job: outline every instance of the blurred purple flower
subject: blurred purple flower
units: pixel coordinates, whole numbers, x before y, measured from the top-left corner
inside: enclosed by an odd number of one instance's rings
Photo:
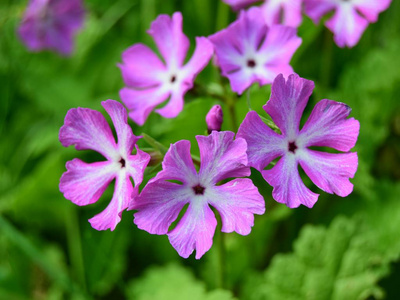
[[[220,132],[223,121],[223,113],[222,109],[220,105],[214,105],[207,114],[206,117],[206,122],[209,135],[213,130],[218,131]]]
[[[221,215],[223,232],[236,232],[242,235],[249,234],[254,223],[254,214],[263,214],[265,210],[265,201],[249,178],[237,178],[221,185],[216,184],[229,178],[241,177],[250,175],[250,169],[247,165],[246,144],[245,140],[240,138],[233,141],[234,133],[213,131],[210,136],[196,136],[199,145],[201,162],[200,169],[197,173],[190,154],[190,141],[183,140],[171,145],[163,161],[163,170],[153,179],[146,186],[135,200],[133,209],[139,210],[134,215],[134,222],[138,227],[151,233],[160,235],[167,234],[172,245],[182,257],[187,258],[196,248],[196,259],[200,258],[212,247],[212,240],[216,227],[216,219],[209,205],[214,207]],[[186,204],[188,204],[188,208],[174,229],[168,230]],[[180,183],[170,182],[179,181]]]
[[[303,0],[264,0],[262,5],[260,7],[267,25],[281,24],[293,27],[297,27],[301,24],[302,20],[302,4]],[[222,0],[231,6],[235,10],[239,10],[257,2],[261,2],[258,0]]]
[[[75,145],[76,150],[84,150],[89,149],[97,151],[105,157],[108,161],[97,162],[88,164],[78,159],[74,159],[66,164],[67,171],[62,176],[60,180],[60,190],[67,199],[80,206],[91,204],[98,200],[112,180],[116,179],[114,192],[111,202],[104,211],[89,220],[93,228],[99,230],[114,229],[121,219],[122,211],[132,205],[132,197],[138,195],[138,188],[143,178],[143,172],[150,159],[149,155],[141,150],[136,146],[136,155],[131,154],[137,140],[141,138],[133,135],[131,128],[127,123],[127,114],[125,109],[119,102],[112,100],[102,101],[103,106],[112,119],[117,133],[118,143],[115,143],[115,139],[109,125],[104,117],[100,112],[86,108],[74,108],[69,110],[66,116],[65,121],[59,132],[59,138],[63,146]],[[133,188],[130,176],[133,180],[135,185]]]
[[[73,38],[77,31],[83,26],[85,11],[81,0],[31,0],[26,10],[18,31],[21,38],[29,49],[33,51],[39,51],[45,49],[53,50],[58,52],[63,55],[70,55],[73,50]]]
[[[163,107],[155,111],[166,118],[174,118],[182,111],[185,93],[193,86],[194,79],[201,70],[207,65],[213,54],[213,47],[206,37],[196,37],[196,48],[191,59],[184,66],[184,62],[189,46],[189,41],[182,31],[182,16],[180,12],[175,12],[171,18],[167,15],[160,15],[152,24],[148,32],[153,38],[165,62],[161,61],[157,55],[149,48],[142,44],[136,44],[127,49],[122,55],[123,64],[119,64],[126,87],[120,91],[120,97],[130,111],[129,117],[138,124],[143,125],[151,111],[157,106],[169,98],[169,102]]]
[[[265,23],[260,8],[256,7],[252,7],[247,11],[242,11],[238,20],[233,23],[227,28],[209,37],[214,45],[218,64],[222,70],[222,75],[228,77],[233,91],[242,94],[252,83],[257,82],[261,85],[270,84],[278,74],[283,73],[285,76],[293,73],[293,70],[289,63],[294,53],[300,45],[302,40],[296,34],[296,29],[291,27],[280,25],[275,25],[268,27]]]
[[[389,7],[391,0],[305,0],[305,13],[317,24],[323,16],[332,11],[334,12],[333,16],[324,24],[334,33],[334,40],[339,47],[352,47],[357,44],[369,23],[376,22],[378,18],[379,13],[385,10]]]
[[[312,192],[305,186],[300,177],[298,170],[298,164],[318,187],[328,193],[334,193],[343,197],[349,195],[354,188],[348,179],[353,177],[357,169],[358,163],[357,153],[347,152],[355,145],[359,131],[359,122],[353,118],[347,119],[352,110],[345,104],[325,99],[317,103],[303,128],[299,131],[300,119],[314,87],[314,82],[301,78],[297,75],[290,75],[286,83],[283,76],[279,75],[272,85],[271,98],[263,108],[269,114],[280,129],[282,134],[278,134],[265,125],[255,111],[249,112],[240,127],[237,136],[246,139],[248,146],[248,152],[249,165],[260,171],[267,182],[273,186],[273,198],[280,203],[284,203],[291,208],[297,207],[301,204],[311,208],[317,200],[319,195]],[[348,153],[326,153],[309,149],[315,147],[329,147]],[[282,157],[272,169],[264,170],[277,157]]]

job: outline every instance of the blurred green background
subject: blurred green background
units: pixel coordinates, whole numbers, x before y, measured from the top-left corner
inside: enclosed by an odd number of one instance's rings
[[[332,34],[321,25],[315,26],[306,16],[298,32],[304,42],[292,60],[294,69],[300,76],[316,81],[316,89],[304,114],[309,113],[317,101],[327,98],[346,103],[353,109],[351,116],[361,121],[361,131],[355,151],[359,153],[359,167],[354,180],[354,192],[346,199],[321,192],[303,175],[306,185],[322,195],[312,210],[304,207],[291,210],[271,199],[272,188],[265,183],[259,173],[253,169],[252,178],[265,198],[268,211],[262,216],[256,216],[254,229],[248,237],[233,233],[222,236],[217,228],[212,249],[200,260],[180,258],[164,236],[153,236],[136,228],[132,222],[132,212],[124,212],[122,220],[114,232],[96,232],[86,220],[105,208],[112,194],[112,184],[97,204],[86,207],[77,207],[63,197],[58,188],[59,178],[65,170],[65,162],[75,157],[94,162],[98,157],[92,152],[63,148],[58,140],[58,133],[68,109],[80,106],[104,111],[99,102],[110,98],[119,100],[118,92],[123,84],[118,66],[122,51],[134,43],[143,42],[156,49],[146,30],[158,14],[182,11],[184,19],[184,30],[194,46],[194,36],[207,36],[227,26],[236,16],[219,0],[166,1],[156,0],[85,0],[87,18],[84,28],[77,37],[76,50],[72,58],[63,58],[51,52],[29,53],[15,34],[27,1],[17,0],[0,0],[0,299],[296,299],[398,299],[400,275],[400,64],[400,1],[394,1],[389,9],[380,15],[378,23],[370,25],[357,46],[352,49],[340,49],[332,42]],[[182,139],[190,139],[195,149],[195,134],[204,134],[206,112],[220,100],[192,91],[187,94],[184,110],[176,119],[166,120],[153,113],[142,129],[132,124],[135,135],[146,132],[166,145]],[[196,83],[218,91],[220,79],[218,71],[211,64],[197,78]],[[269,87],[252,86],[250,93],[253,108],[262,113],[261,107],[269,97]],[[247,112],[245,96],[238,99],[236,105],[237,123],[241,122]],[[232,123],[225,104],[221,103],[225,112],[224,129],[230,130]],[[227,249],[221,254],[218,243],[223,239]],[[140,146],[148,146],[141,140]]]

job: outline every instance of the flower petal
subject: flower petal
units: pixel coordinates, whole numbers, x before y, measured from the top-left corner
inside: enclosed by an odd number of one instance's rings
[[[289,64],[292,57],[297,49],[298,49],[302,42],[301,38],[297,36],[297,29],[292,27],[280,25],[272,25],[269,29],[264,41],[259,49],[259,53],[262,57],[260,58],[266,66],[272,65],[277,67],[282,66],[282,71],[277,70],[276,76],[280,73],[286,75],[284,71]]]
[[[212,240],[215,230],[217,222],[214,214],[207,203],[192,201],[189,205],[187,210],[177,225],[168,235],[171,245],[176,249],[180,256],[187,258],[196,248],[196,259],[200,259],[211,247],[213,242]]]
[[[305,13],[315,22],[313,23],[318,23],[323,16],[329,12],[335,9],[336,5],[332,1],[310,0],[306,0],[305,2],[304,0],[305,8]]]
[[[78,107],[69,110],[65,118],[64,123],[59,132],[59,140],[65,148],[73,144],[77,150],[82,150],[91,149],[100,153],[109,160],[111,160],[117,156],[116,146],[114,137],[108,124],[103,115],[99,112],[91,109]]]
[[[271,0],[266,0],[260,7],[263,12],[264,17],[266,22],[269,26],[276,24],[281,24],[292,27],[298,27],[302,21],[302,17],[301,10],[302,0],[279,1]]]
[[[334,39],[336,43],[339,47],[346,47],[344,46],[352,47],[357,44],[368,25],[368,21],[360,16],[355,9],[349,4],[345,5],[341,5],[337,7],[336,12],[331,19],[328,20],[325,24],[334,34]]]
[[[180,89],[172,92],[170,98],[165,106],[159,109],[155,110],[157,113],[166,118],[174,118],[182,111],[184,103],[184,99],[183,96],[185,92],[186,94],[187,88]]]
[[[112,162],[107,161],[88,164],[78,159],[73,159],[72,161],[68,161],[66,164],[67,171],[61,176],[59,188],[62,193],[63,193],[65,198],[80,206],[91,204],[97,201],[110,183],[116,175],[117,171],[115,164]]]
[[[153,38],[157,46],[166,62],[168,66],[173,68],[177,68],[181,67],[183,63],[187,53],[189,46],[189,41],[187,37],[183,34],[182,29],[182,14],[179,12],[175,12],[172,17],[165,15],[159,15],[156,20],[152,22],[150,30],[148,32]]]
[[[169,96],[169,92],[157,87],[149,89],[140,90],[129,88],[124,88],[120,90],[120,96],[123,103],[125,104],[129,111],[129,117],[136,123],[141,126],[144,124],[152,110],[158,105],[166,100]]]
[[[351,111],[350,107],[343,103],[325,99],[317,103],[312,112],[309,118],[300,132],[298,141],[307,147],[314,146],[324,146],[333,148],[342,151],[348,151],[355,146],[359,132],[360,126],[358,121],[353,118],[347,119]]]
[[[238,131],[237,137],[246,139],[247,144],[248,164],[260,171],[264,169],[268,165],[276,158],[283,155],[285,152],[287,145],[283,137],[277,134],[264,123],[255,111],[252,111],[247,114]]]
[[[167,180],[177,180],[183,183],[190,183],[196,181],[197,173],[192,160],[190,152],[190,142],[186,140],[181,140],[176,143],[171,145],[164,158],[163,163],[162,161],[163,170],[157,174],[157,176],[153,179],[154,181],[162,179]]]
[[[203,70],[210,60],[213,54],[214,50],[213,44],[205,37],[196,37],[196,47],[192,56],[186,65],[184,66],[183,71],[185,78],[185,83],[186,87],[185,92],[192,87],[194,82],[195,78],[200,71]]]
[[[128,173],[133,179],[135,186],[135,188],[139,186],[143,180],[143,176],[145,169],[147,166],[151,158],[149,154],[139,149],[137,145],[136,146],[136,153],[137,154],[128,156],[128,158],[126,162],[126,168]],[[133,197],[137,195],[136,194],[131,196]]]
[[[345,153],[335,154],[309,150],[305,150],[303,154],[300,157],[299,161],[301,166],[309,177],[318,187],[328,193],[334,193],[342,197],[349,195],[353,189],[353,184],[350,183],[349,178],[353,178],[358,166],[358,160],[357,153]]]
[[[215,184],[222,180],[229,178],[238,177],[249,176],[251,172],[249,167],[247,167],[247,156],[246,152],[247,146],[245,140],[240,138],[233,140],[234,136],[233,132],[228,131],[220,132],[214,131],[208,136],[195,136],[199,144],[201,163],[199,175],[204,184],[210,182]]]
[[[134,222],[140,229],[145,230],[152,234],[162,235],[167,233],[170,226],[176,219],[183,208],[190,200],[190,197],[194,195],[188,190],[186,186],[162,180],[159,180],[148,183],[142,191],[139,196],[134,199],[132,209],[139,210],[134,215]]]
[[[272,85],[271,97],[267,104],[263,106],[264,110],[270,115],[275,123],[281,130],[283,135],[290,139],[294,139],[298,136],[300,120],[305,107],[314,88],[314,84],[312,81],[301,78],[296,74],[290,75],[286,82],[282,75],[277,76]]]
[[[382,0],[378,1],[374,0],[353,0],[354,5],[357,10],[370,22],[377,22],[379,13],[384,11],[388,8],[391,3],[391,0]]]
[[[131,154],[135,144],[141,137],[136,137],[133,133],[131,128],[127,122],[127,114],[126,110],[120,102],[113,100],[102,101],[102,105],[110,116],[114,125],[117,134],[118,142],[119,153],[125,156],[123,158],[126,160],[129,154]]]
[[[119,64],[125,84],[130,87],[138,89],[147,89],[162,85],[163,75],[167,72],[166,68],[162,61],[158,57],[150,48],[142,44],[136,44],[123,52],[122,57],[123,64]]]
[[[251,228],[254,224],[254,214],[262,215],[265,211],[265,202],[263,197],[259,194],[258,190],[254,185],[250,179],[245,179],[239,178],[220,186],[215,186],[212,198],[208,200],[210,204],[216,208],[221,216],[222,222],[222,231],[228,233],[234,231],[242,235],[250,234]]]
[[[302,204],[310,208],[316,203],[319,195],[312,192],[305,186],[300,177],[298,170],[298,164],[293,154],[289,154],[282,157],[272,169],[262,171],[262,174],[265,179],[273,188],[272,197],[278,202],[286,204],[290,208],[296,208]]]
[[[105,230],[109,229],[113,231],[121,219],[122,212],[127,209],[130,204],[132,200],[131,196],[133,191],[133,187],[130,178],[125,172],[121,171],[116,178],[115,185],[114,193],[111,201],[105,210],[93,217],[89,221],[94,229],[99,230]]]

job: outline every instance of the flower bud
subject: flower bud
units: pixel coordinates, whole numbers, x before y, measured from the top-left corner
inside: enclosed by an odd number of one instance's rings
[[[213,130],[220,131],[223,120],[223,113],[222,109],[220,105],[214,105],[207,114],[206,117],[206,122],[209,135]]]

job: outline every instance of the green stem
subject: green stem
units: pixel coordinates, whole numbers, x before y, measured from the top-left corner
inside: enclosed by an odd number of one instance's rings
[[[222,232],[220,232],[219,237],[220,235],[219,242],[219,288],[224,289],[225,287],[225,272],[226,274],[225,266],[226,260],[225,255],[226,257],[225,238],[225,234]]]
[[[252,111],[251,104],[250,94],[250,90],[248,89],[247,88],[246,94],[246,98],[249,111]]]
[[[156,150],[158,150],[163,156],[167,153],[168,149],[167,147],[166,147],[162,144],[150,136],[144,133],[141,134],[141,135],[146,142]]]

